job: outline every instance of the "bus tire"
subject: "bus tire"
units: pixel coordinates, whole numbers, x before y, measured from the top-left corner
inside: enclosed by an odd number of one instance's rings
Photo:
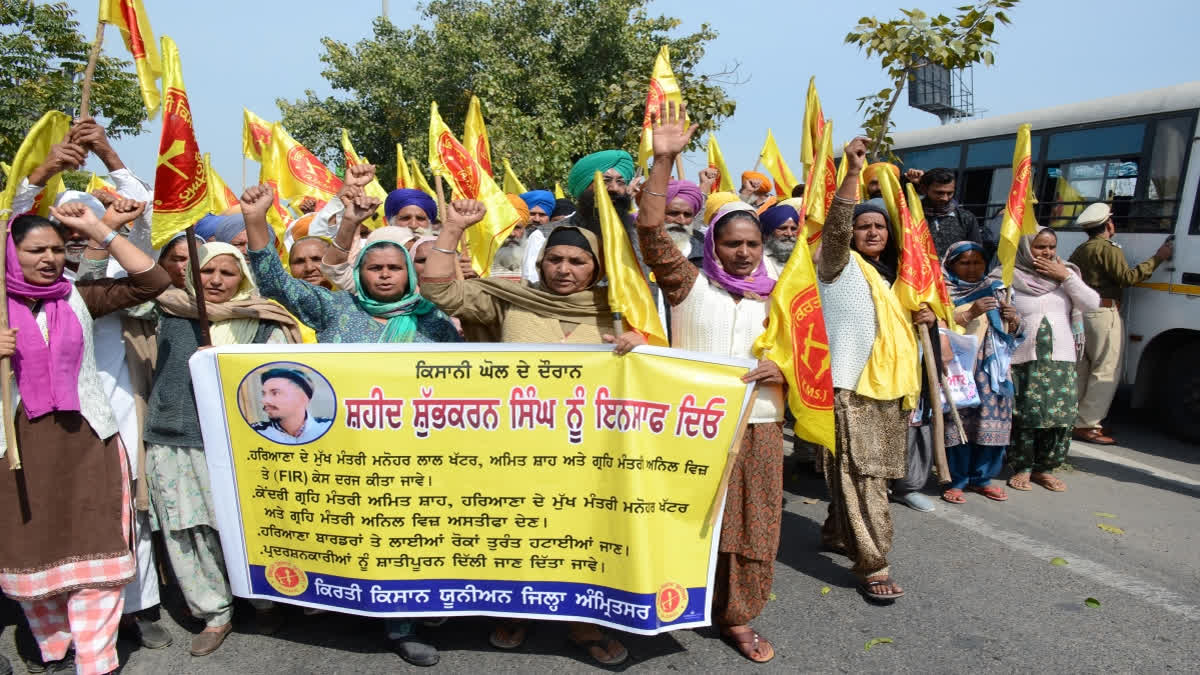
[[[1200,442],[1200,341],[1192,341],[1179,346],[1174,350],[1168,363],[1172,364],[1167,377],[1163,409],[1167,417],[1167,423],[1173,433],[1187,441]]]

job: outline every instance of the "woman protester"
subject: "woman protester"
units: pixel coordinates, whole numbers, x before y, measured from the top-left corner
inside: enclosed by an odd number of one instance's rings
[[[258,185],[247,189],[241,199],[242,211],[246,218],[250,264],[262,295],[277,301],[316,332],[319,343],[379,343],[460,342],[458,333],[447,317],[417,292],[417,274],[409,252],[404,246],[412,236],[406,227],[384,226],[373,232],[356,254],[352,269],[352,291],[335,291],[294,278],[284,271],[281,261],[272,247],[266,214],[274,200],[270,186]],[[437,648],[415,634],[412,620],[387,620],[387,632],[394,651],[407,662],[419,666],[434,666],[440,659]],[[338,236],[343,242],[356,235],[361,224],[376,212],[380,201],[367,195],[358,187],[350,187],[340,197],[344,205]]]
[[[991,478],[1000,471],[1011,433],[1014,389],[1011,373],[1012,352],[1023,338],[1020,317],[1012,305],[1004,301],[1004,286],[998,278],[986,276],[987,265],[984,248],[976,242],[962,241],[950,246],[943,262],[943,272],[951,298],[956,308],[954,316],[956,322],[977,338],[979,344],[973,376],[980,398],[980,406],[958,409],[966,437],[960,437],[957,426],[949,419],[945,425],[945,445],[951,480],[941,499],[957,504],[965,503],[964,488],[995,501],[1006,501],[1009,497],[1003,488],[991,484]]]
[[[23,465],[22,471],[0,471],[0,532],[0,587],[8,597],[20,602],[49,669],[68,670],[67,649],[74,643],[74,666],[80,674],[107,673],[118,668],[117,632],[123,606],[122,588],[135,576],[136,562],[131,552],[132,502],[128,462],[117,439],[117,424],[98,377],[93,344],[92,319],[151,299],[171,284],[166,271],[114,230],[142,214],[144,203],[122,215],[110,206],[102,223],[84,204],[76,202],[49,211],[60,224],[28,214],[11,221],[6,254],[7,309],[11,328],[0,332],[0,356],[12,356],[17,402],[13,423]],[[92,248],[107,249],[130,274],[127,278],[72,282],[64,276],[66,241],[72,232],[84,238]],[[0,429],[0,448],[7,449]]]
[[[1043,227],[1034,235],[1022,236],[1016,253],[1013,280],[1013,303],[1023,322],[1027,338],[1016,350],[1012,359],[1012,374],[1016,392],[1009,460],[1014,472],[1008,482],[1009,488],[1030,491],[1032,481],[1053,492],[1066,491],[1066,485],[1052,473],[1066,460],[1077,409],[1076,361],[1082,347],[1084,312],[1095,310],[1099,305],[1099,295],[1084,283],[1076,266],[1057,257],[1057,236],[1051,228]]]
[[[670,172],[679,153],[685,148],[696,128],[685,123],[686,106],[661,106],[654,126],[654,165],[642,191],[637,229],[643,255],[671,307],[672,347],[706,353],[751,358],[754,342],[764,331],[768,316],[768,297],[775,285],[763,259],[763,234],[754,207],[739,200],[717,209],[704,235],[700,270],[683,255],[667,228]],[[781,526],[784,397],[782,372],[773,361],[763,360],[741,380],[759,384],[748,425],[729,480],[714,584],[713,615],[723,637],[748,659],[761,664],[775,656],[773,645],[747,624],[762,612],[769,598]]]
[[[857,138],[846,148],[847,171],[828,213],[816,266],[818,284],[826,325],[834,390],[835,452],[824,459],[824,470],[831,501],[821,535],[825,548],[851,556],[861,593],[872,601],[892,601],[905,593],[891,577],[887,556],[892,544],[893,527],[888,501],[888,481],[906,475],[906,408],[914,404],[919,391],[918,356],[912,321],[935,321],[928,309],[911,317],[889,287],[896,274],[886,217],[879,206],[857,203],[859,177],[865,162],[867,139]]]
[[[201,657],[218,649],[232,628],[233,600],[227,578],[214,513],[212,493],[188,361],[202,346],[202,327],[197,316],[196,295],[201,292],[205,301],[212,346],[239,344],[284,344],[301,342],[296,321],[276,304],[260,297],[242,253],[230,244],[211,241],[198,249],[200,277],[197,283],[189,266],[185,271],[185,290],[170,289],[158,297],[157,359],[148,407],[145,433],[147,472],[155,527],[163,532],[168,557],[192,615],[206,623],[206,628],[191,640],[190,654]],[[270,601],[255,600],[259,632],[267,634],[277,631],[282,618]]]
[[[535,284],[495,279],[456,279],[458,256],[456,248],[466,228],[482,220],[486,207],[478,201],[461,200],[451,203],[436,241],[431,246],[419,292],[448,314],[466,323],[479,324],[506,343],[616,344],[616,354],[624,354],[645,340],[632,330],[619,336],[611,336],[612,312],[607,300],[607,290],[596,285],[604,276],[602,245],[593,232],[570,225],[558,225],[550,232],[537,261],[540,280]],[[569,639],[602,665],[618,665],[628,658],[626,647],[593,624],[570,622]],[[500,623],[489,638],[492,645],[501,649],[515,649],[523,645],[529,629],[529,622],[511,620]]]

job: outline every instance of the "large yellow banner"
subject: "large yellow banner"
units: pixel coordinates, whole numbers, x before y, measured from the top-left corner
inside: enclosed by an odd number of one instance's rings
[[[192,367],[226,562],[235,594],[369,615],[402,616],[491,615],[580,620],[647,634],[709,624],[712,582],[719,533],[720,481],[752,390],[739,379],[754,362],[651,347],[617,358],[608,348],[547,345],[309,345],[224,347],[196,354]]]

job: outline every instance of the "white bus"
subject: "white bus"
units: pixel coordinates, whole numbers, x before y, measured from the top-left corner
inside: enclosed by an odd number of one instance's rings
[[[1073,217],[1091,202],[1104,201],[1112,205],[1118,241],[1132,266],[1150,257],[1169,235],[1175,235],[1175,257],[1145,282],[1127,291],[1121,309],[1127,332],[1123,384],[1131,385],[1134,408],[1159,408],[1173,431],[1186,438],[1200,442],[1200,210],[1196,201],[1200,175],[1200,130],[1196,130],[1200,101],[1200,81],[1160,89],[896,134],[894,151],[906,167],[928,169],[943,167],[956,172],[957,199],[996,234],[1011,180],[1011,166],[1017,126],[1028,121],[1033,126],[1032,151],[1039,223],[1059,230],[1059,255],[1065,260],[1087,235],[1072,227]]]

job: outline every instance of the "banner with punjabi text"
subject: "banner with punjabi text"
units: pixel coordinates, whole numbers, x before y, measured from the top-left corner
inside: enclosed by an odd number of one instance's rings
[[[200,352],[190,360],[224,554],[234,594],[372,616],[485,615],[584,621],[644,634],[708,625],[723,503],[716,501],[727,458],[747,412],[752,387],[739,380],[755,362],[648,346],[618,358],[607,345],[231,345]]]

